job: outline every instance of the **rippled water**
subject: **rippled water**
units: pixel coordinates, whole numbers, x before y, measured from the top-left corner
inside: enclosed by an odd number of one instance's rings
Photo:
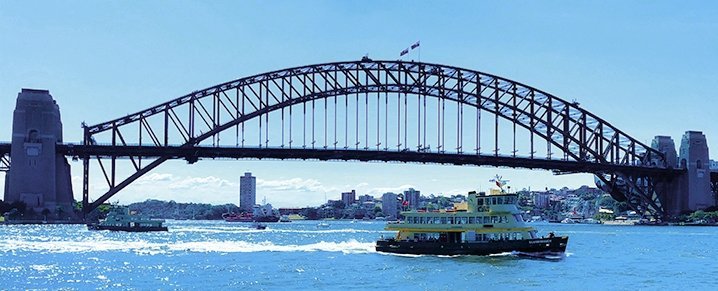
[[[318,229],[313,221],[268,224],[267,230],[250,229],[248,224],[217,221],[168,221],[169,232],[145,233],[129,233],[86,230],[82,225],[0,226],[0,289],[146,289],[249,288],[256,289],[364,289],[419,290],[542,289],[549,287],[561,290],[605,289],[610,290],[665,289],[712,289],[718,286],[718,227],[652,227],[544,224],[535,226],[542,232],[554,231],[558,234],[570,236],[566,258],[556,262],[521,258],[510,254],[486,257],[465,256],[453,257],[391,255],[374,252],[374,242],[380,235],[393,235],[383,230],[384,222],[366,222],[332,221],[329,229]]]

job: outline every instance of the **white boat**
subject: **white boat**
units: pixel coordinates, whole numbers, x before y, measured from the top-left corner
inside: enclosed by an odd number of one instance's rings
[[[329,228],[330,226],[330,224],[326,222],[321,222],[316,225],[318,229],[319,228]]]

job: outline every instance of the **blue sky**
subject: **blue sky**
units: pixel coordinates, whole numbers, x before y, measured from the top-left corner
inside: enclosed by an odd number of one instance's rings
[[[718,153],[718,120],[715,102],[718,74],[718,4],[706,1],[671,2],[659,1],[517,1],[490,2],[478,1],[279,1],[270,3],[266,1],[66,1],[0,1],[0,141],[9,141],[15,97],[22,87],[49,89],[61,107],[66,142],[81,140],[80,122],[95,124],[141,110],[192,91],[240,77],[293,66],[356,59],[367,53],[374,59],[396,59],[401,50],[420,39],[422,61],[452,65],[491,73],[540,88],[564,99],[580,101],[581,105],[639,140],[649,143],[654,135],[671,135],[678,144],[685,130],[703,130],[716,160]],[[238,178],[244,171],[252,171],[259,179],[258,195],[279,206],[315,205],[326,198],[339,198],[339,192],[355,189],[360,193],[395,191],[412,186],[426,193],[456,194],[490,185],[486,182],[495,172],[510,178],[515,188],[576,187],[594,182],[590,175],[555,176],[543,171],[448,166],[329,162],[205,161],[192,165],[177,161],[165,164],[115,197],[127,203],[148,198],[216,203],[237,202]],[[76,197],[80,198],[81,163],[72,163]],[[92,196],[99,196],[102,186],[96,178]]]

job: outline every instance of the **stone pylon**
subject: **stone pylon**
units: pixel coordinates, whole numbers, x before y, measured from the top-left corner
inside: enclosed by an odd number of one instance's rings
[[[11,158],[12,164],[7,176],[4,200],[9,203],[16,201],[24,201],[28,208],[33,208],[37,213],[47,209],[52,213],[48,218],[57,218],[59,213],[64,217],[74,217],[73,206],[73,195],[71,183],[70,166],[64,156],[56,153],[56,144],[62,142],[62,124],[58,105],[47,90],[23,89],[18,95],[14,112],[11,151]]]

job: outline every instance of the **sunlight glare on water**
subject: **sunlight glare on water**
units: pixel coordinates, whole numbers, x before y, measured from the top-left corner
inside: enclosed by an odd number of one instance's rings
[[[169,232],[141,233],[89,231],[82,225],[8,225],[0,227],[0,281],[5,289],[149,289],[190,289],[201,283],[205,288],[250,287],[260,289],[286,289],[291,286],[333,290],[347,288],[396,290],[398,286],[414,286],[420,289],[443,290],[458,289],[471,290],[479,280],[483,286],[501,289],[541,289],[550,286],[560,289],[581,289],[587,286],[602,286],[611,290],[705,288],[718,283],[717,250],[709,246],[718,240],[718,235],[713,228],[665,227],[648,227],[544,224],[535,226],[543,233],[550,231],[570,236],[567,252],[562,257],[545,259],[527,258],[513,252],[484,257],[466,256],[395,255],[375,252],[374,243],[379,236],[393,236],[392,232],[383,230],[384,222],[351,223],[347,221],[333,221],[329,229],[317,229],[316,222],[269,223],[266,230],[251,229],[248,224],[217,221],[168,221]],[[366,278],[358,286],[356,278]]]

